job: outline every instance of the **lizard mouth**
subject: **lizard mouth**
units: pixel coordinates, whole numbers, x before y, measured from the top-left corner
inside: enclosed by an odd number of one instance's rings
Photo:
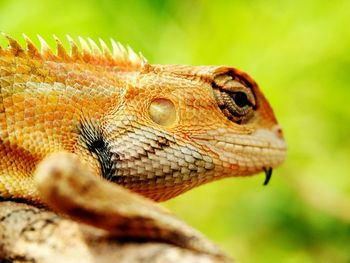
[[[265,171],[266,179],[264,185],[268,183],[272,174],[272,169],[280,165],[286,157],[286,144],[283,138],[276,136],[274,132],[267,129],[260,129],[253,133],[236,135],[225,129],[221,129],[214,132],[210,131],[205,134],[197,135],[191,138],[208,150],[209,155],[215,156],[216,161],[220,166],[227,167],[226,172],[231,174],[233,170],[235,175],[250,175],[261,171]]]

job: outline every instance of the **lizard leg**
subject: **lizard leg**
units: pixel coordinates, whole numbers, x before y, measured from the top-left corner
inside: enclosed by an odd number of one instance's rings
[[[51,208],[76,220],[108,231],[112,236],[130,238],[139,238],[149,240],[157,240],[170,243],[199,252],[213,255],[224,258],[227,257],[215,245],[198,232],[176,218],[163,208],[153,201],[149,200],[118,185],[111,183],[100,178],[93,173],[89,166],[83,163],[75,154],[62,152],[51,155],[42,161],[39,165],[36,171],[35,176],[39,192]]]

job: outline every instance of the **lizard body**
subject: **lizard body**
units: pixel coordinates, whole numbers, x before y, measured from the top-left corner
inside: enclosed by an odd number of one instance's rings
[[[10,201],[21,201],[29,204],[50,207],[77,220],[108,231],[118,236],[128,220],[136,222],[126,236],[149,237],[157,238],[199,251],[214,251],[210,244],[199,241],[187,245],[183,238],[175,242],[176,236],[197,236],[180,223],[150,200],[161,201],[174,197],[198,185],[229,176],[243,176],[255,174],[263,170],[270,171],[284,160],[286,148],[282,134],[272,109],[254,81],[245,73],[231,67],[215,66],[155,65],[149,63],[142,57],[112,41],[113,53],[102,40],[100,49],[91,39],[87,42],[81,38],[81,50],[70,37],[71,53],[67,52],[58,38],[56,55],[41,38],[42,50],[38,50],[26,36],[26,50],[13,39],[7,36],[10,46],[0,50],[0,199]],[[151,229],[158,229],[157,233],[146,234],[141,222],[148,222]],[[106,179],[116,184],[102,182],[101,178]],[[87,178],[85,183],[79,181],[81,177]],[[111,192],[110,196],[101,193],[106,191]],[[110,223],[105,222],[112,218]]]

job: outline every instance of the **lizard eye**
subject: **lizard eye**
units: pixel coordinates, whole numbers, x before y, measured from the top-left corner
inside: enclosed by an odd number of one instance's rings
[[[213,89],[215,98],[221,110],[227,118],[235,122],[240,124],[245,122],[249,120],[253,113],[255,105],[255,98],[253,93],[251,89],[245,85],[242,81],[229,75],[220,75],[214,79],[214,85]]]
[[[238,107],[242,108],[250,104],[249,99],[248,101],[247,95],[243,92],[235,92],[237,93],[233,93],[232,96],[231,96],[235,103]]]

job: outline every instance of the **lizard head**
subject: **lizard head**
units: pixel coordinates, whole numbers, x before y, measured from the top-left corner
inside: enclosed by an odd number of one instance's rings
[[[226,177],[251,175],[264,171],[270,176],[272,169],[282,163],[286,155],[286,146],[283,136],[272,109],[256,83],[246,74],[234,68],[207,66],[200,67],[148,65],[136,76],[134,81],[129,83],[122,97],[122,101],[119,106],[107,115],[103,122],[103,132],[110,155],[110,166],[105,176],[108,179],[158,201],[166,200],[203,183]]]

